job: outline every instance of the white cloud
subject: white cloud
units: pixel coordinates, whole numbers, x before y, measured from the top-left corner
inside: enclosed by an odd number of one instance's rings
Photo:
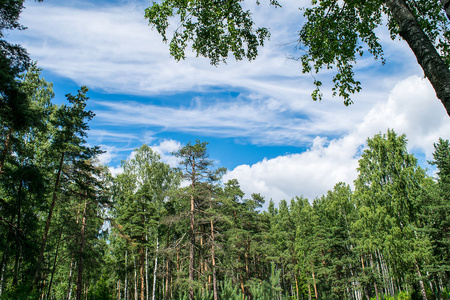
[[[160,141],[159,145],[154,145],[150,147],[161,156],[161,161],[162,161],[168,164],[172,167],[177,167],[178,165],[178,160],[172,153],[177,151],[178,150],[182,147],[181,143],[177,141],[169,139],[165,139],[165,140]]]
[[[422,153],[429,159],[434,151],[433,144],[439,137],[450,138],[450,124],[448,116],[437,99],[428,81],[422,79],[417,76],[412,76],[398,83],[390,93],[387,100],[382,100],[369,111],[362,121],[344,135],[329,142],[319,136],[315,138],[312,147],[306,152],[264,160],[253,165],[242,165],[229,172],[224,179],[237,178],[247,196],[254,192],[258,192],[265,196],[267,200],[272,199],[276,202],[282,199],[288,200],[295,196],[305,196],[311,200],[324,194],[340,181],[351,184],[357,175],[356,169],[361,149],[365,144],[366,139],[380,132],[385,133],[389,128],[394,130],[399,134],[405,133],[409,141],[409,150]]]
[[[104,145],[99,145],[101,149],[101,150],[105,151],[104,153],[100,154],[98,158],[100,163],[103,165],[108,165],[108,163],[110,163],[113,158],[117,156],[117,151],[116,147],[112,146]]]
[[[111,166],[109,166],[109,170],[112,176],[114,176],[114,177],[122,173],[123,173],[123,168],[120,166],[115,167]]]
[[[85,2],[76,6],[58,6],[45,1],[41,4],[29,2],[20,19],[30,29],[12,34],[16,41],[24,45],[44,69],[84,85],[109,92],[138,95],[172,95],[186,91],[204,92],[205,97],[197,97],[191,105],[175,106],[169,96],[163,105],[143,104],[129,101],[95,102],[102,107],[94,120],[104,128],[91,130],[91,135],[98,144],[121,140],[122,144],[111,147],[101,160],[105,162],[114,160],[119,153],[129,153],[138,142],[147,143],[162,156],[164,161],[172,165],[177,162],[168,153],[180,146],[179,142],[171,140],[157,141],[155,132],[160,129],[206,136],[243,138],[251,143],[261,145],[312,145],[307,152],[263,160],[253,165],[242,165],[229,172],[227,178],[236,177],[247,195],[258,192],[277,201],[283,198],[288,199],[296,195],[303,195],[311,199],[324,193],[340,180],[349,183],[354,179],[358,151],[368,137],[392,127],[397,133],[407,133],[410,148],[424,153],[429,159],[438,137],[450,138],[450,125],[448,117],[427,81],[419,77],[422,73],[405,42],[391,42],[386,30],[380,30],[381,42],[387,45],[385,49],[388,62],[385,68],[368,58],[357,64],[355,71],[363,86],[363,92],[354,96],[355,104],[348,108],[338,99],[330,100],[330,72],[325,70],[320,76],[324,83],[324,102],[318,103],[311,102],[312,76],[301,74],[299,62],[285,58],[299,55],[295,50],[295,38],[302,20],[299,8],[306,0],[301,3],[297,1],[284,1],[282,9],[270,7],[265,3],[255,9],[255,23],[271,28],[272,38],[260,52],[260,56],[253,62],[229,62],[216,68],[206,60],[189,53],[187,59],[178,63],[169,57],[167,45],[162,43],[159,35],[150,29],[143,17],[146,1],[126,1],[120,6],[99,6]],[[123,134],[123,129],[130,125],[138,127],[144,134]],[[240,94],[225,101],[216,94],[229,91]],[[122,131],[114,131],[107,125],[114,125]],[[111,170],[120,173],[120,166]],[[405,74],[416,75],[405,79]],[[57,5],[70,5],[64,1]]]

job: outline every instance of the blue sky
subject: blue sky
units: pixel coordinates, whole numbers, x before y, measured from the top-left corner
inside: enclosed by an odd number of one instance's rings
[[[81,85],[89,86],[89,108],[97,114],[90,125],[89,144],[101,146],[106,152],[100,159],[110,166],[113,173],[120,172],[120,161],[129,157],[134,149],[147,142],[167,162],[175,166],[176,160],[169,154],[190,141],[200,140],[209,142],[209,152],[217,167],[226,167],[229,171],[224,179],[237,178],[247,196],[255,192],[275,201],[302,195],[312,199],[325,193],[340,181],[351,184],[356,177],[357,161],[367,138],[391,128],[398,133],[406,133],[410,150],[415,153],[425,167],[433,151],[433,144],[439,137],[450,138],[450,120],[405,42],[390,40],[388,32],[382,27],[378,33],[385,50],[386,66],[370,57],[362,57],[355,69],[357,79],[362,82],[363,91],[353,97],[355,104],[345,108],[341,99],[330,97],[330,71],[322,72],[318,77],[324,82],[322,102],[312,102],[310,95],[313,89],[313,77],[309,74],[301,74],[300,63],[289,57],[298,57],[301,53],[295,42],[297,33],[303,21],[299,6],[308,5],[308,1],[280,1],[282,8],[270,7],[265,1],[258,7],[251,0],[244,4],[253,10],[256,24],[270,28],[272,36],[255,61],[229,62],[225,65],[211,66],[207,60],[188,52],[186,60],[177,63],[169,55],[168,46],[162,42],[161,37],[147,25],[143,11],[151,2],[138,0],[121,1],[45,0],[42,4],[28,0],[20,21],[29,29],[8,34],[7,38],[23,45],[43,70],[43,77],[54,84],[56,95],[55,102],[63,103],[65,93],[75,93]]]

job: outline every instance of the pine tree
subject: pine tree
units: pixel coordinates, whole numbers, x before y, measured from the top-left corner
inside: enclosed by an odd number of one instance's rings
[[[432,242],[433,256],[435,261],[431,266],[430,271],[437,275],[446,287],[449,288],[450,278],[450,145],[449,140],[445,140],[440,138],[438,142],[434,144],[435,150],[433,154],[434,161],[429,162],[437,168],[437,187],[432,185],[430,190],[434,195],[427,198],[425,217],[427,221],[427,230],[431,237]],[[437,281],[435,286],[438,287],[440,286]],[[438,288],[440,295],[442,290]]]
[[[197,140],[193,146],[190,142],[173,154],[180,159],[180,164],[183,178],[189,182],[189,186],[186,190],[186,196],[188,197],[190,205],[189,222],[189,299],[194,300],[195,270],[195,254],[197,230],[196,217],[202,207],[206,205],[205,202],[205,189],[201,188],[203,182],[208,181],[212,174],[210,168],[213,163],[208,157],[206,145],[208,143]],[[198,274],[201,270],[197,270]]]

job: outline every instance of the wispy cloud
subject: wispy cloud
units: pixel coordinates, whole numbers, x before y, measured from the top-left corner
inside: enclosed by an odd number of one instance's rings
[[[247,193],[258,192],[275,200],[301,195],[311,198],[323,194],[339,181],[351,182],[356,176],[355,168],[358,154],[366,138],[393,127],[398,133],[406,133],[410,143],[410,148],[423,153],[430,159],[434,142],[440,137],[450,138],[450,124],[444,110],[427,81],[419,77],[423,74],[406,44],[398,41],[391,42],[385,29],[378,30],[389,62],[385,67],[369,58],[361,60],[355,69],[356,74],[363,85],[363,92],[354,96],[355,104],[348,108],[330,95],[330,71],[324,71],[320,76],[324,83],[324,101],[320,103],[311,102],[312,80],[311,74],[301,74],[300,63],[287,57],[298,57],[302,52],[295,47],[296,34],[303,21],[298,6],[308,5],[309,1],[283,0],[283,8],[273,8],[264,3],[257,7],[252,0],[244,3],[254,10],[255,23],[271,28],[272,36],[255,61],[237,63],[231,60],[225,65],[211,66],[207,60],[190,53],[185,61],[176,62],[168,55],[168,46],[161,42],[161,37],[149,28],[143,16],[147,1],[119,1],[114,4],[70,0],[62,2],[49,0],[42,3],[29,2],[21,18],[22,23],[30,29],[11,34],[11,38],[24,45],[45,70],[74,81],[79,85],[87,85],[97,92],[123,94],[122,101],[91,99],[97,108],[94,128],[90,132],[90,140],[103,145],[108,152],[100,158],[105,162],[116,162],[144,143],[149,143],[170,165],[176,163],[169,154],[182,144],[174,140],[161,140],[157,133],[163,131],[199,134],[205,137],[235,137],[255,145],[279,145],[310,146],[309,151],[264,160],[256,164],[238,166],[226,176],[238,178]],[[158,104],[132,101],[126,95],[164,96],[165,100]],[[181,105],[178,96],[187,91],[198,94]],[[227,98],[221,94],[229,91],[234,95]]]

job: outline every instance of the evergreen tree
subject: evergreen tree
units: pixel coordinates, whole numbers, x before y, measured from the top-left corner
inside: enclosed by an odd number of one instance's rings
[[[439,294],[443,293],[439,283],[440,279],[444,285],[449,289],[450,277],[450,191],[450,145],[449,140],[445,140],[441,138],[438,143],[434,143],[435,151],[433,154],[433,159],[430,163],[436,166],[437,170],[437,186],[431,184],[430,191],[434,194],[427,198],[425,217],[427,221],[427,230],[431,237],[433,256],[435,261],[431,266],[430,271],[439,277],[435,284]]]
[[[189,187],[186,191],[190,205],[190,212],[189,217],[190,221],[189,226],[189,234],[190,238],[189,243],[189,299],[194,300],[195,263],[196,233],[196,216],[199,212],[199,208],[204,204],[204,195],[202,195],[203,189],[200,188],[202,182],[210,178],[211,170],[208,168],[212,165],[212,161],[208,157],[206,146],[207,142],[200,142],[198,139],[193,146],[190,142],[185,146],[173,154],[180,159],[180,163],[182,170],[183,178],[189,182]]]

